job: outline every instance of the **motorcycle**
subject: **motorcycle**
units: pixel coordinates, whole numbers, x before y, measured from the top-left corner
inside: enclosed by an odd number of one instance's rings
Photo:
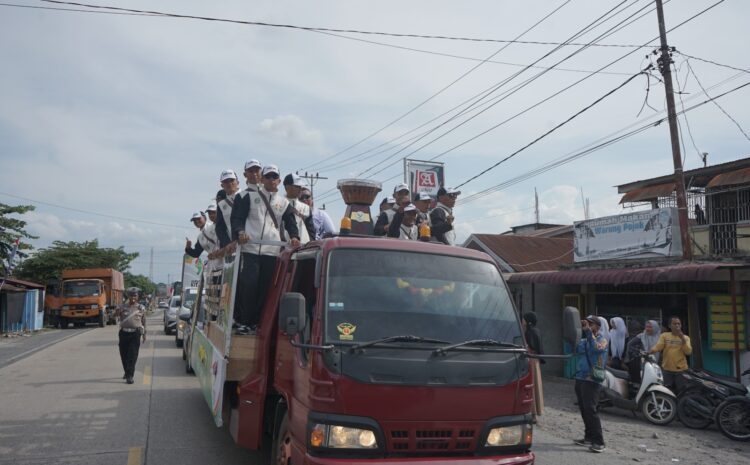
[[[717,407],[714,420],[719,430],[727,437],[733,440],[740,441],[750,441],[750,387],[746,387],[747,391],[744,395],[731,396],[726,399]],[[750,375],[750,368],[741,374],[744,375]]]
[[[724,377],[702,370],[689,370],[681,374],[678,384],[680,388],[678,394],[677,411],[679,419],[685,426],[695,429],[705,429],[713,422],[717,407],[730,396],[743,395],[747,393],[746,387],[730,378]]]
[[[635,412],[640,410],[648,421],[657,425],[666,425],[674,420],[677,410],[677,403],[675,394],[663,384],[663,377],[661,369],[653,356],[644,352],[640,354],[641,368],[641,381],[632,380],[628,372],[607,367],[605,371],[606,375],[603,386],[600,402],[601,407],[613,406]]]

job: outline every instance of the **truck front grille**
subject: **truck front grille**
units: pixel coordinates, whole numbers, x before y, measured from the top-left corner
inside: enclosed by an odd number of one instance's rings
[[[388,436],[388,442],[392,451],[402,453],[428,453],[437,451],[444,452],[466,452],[475,449],[477,440],[476,435],[476,429],[449,429],[443,428],[427,429],[415,428],[413,429],[390,429]]]

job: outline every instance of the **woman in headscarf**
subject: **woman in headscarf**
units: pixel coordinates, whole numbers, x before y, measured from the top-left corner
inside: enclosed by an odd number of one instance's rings
[[[600,332],[603,336],[608,342],[609,344],[610,336],[610,327],[608,321],[603,317],[597,317],[600,321]]]
[[[644,351],[648,352],[658,342],[661,332],[661,328],[659,324],[656,320],[648,320],[645,326],[644,330],[638,337],[643,341]],[[655,353],[654,356],[658,362],[660,359],[661,353]]]
[[[625,356],[625,344],[628,333],[624,320],[620,317],[615,317],[610,320],[612,325],[609,332],[611,356],[610,367],[617,369],[623,369],[622,362]]]

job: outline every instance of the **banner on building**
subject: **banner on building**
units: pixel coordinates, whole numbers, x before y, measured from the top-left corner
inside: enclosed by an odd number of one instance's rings
[[[198,287],[204,264],[203,260],[199,258],[194,258],[184,253],[183,260],[182,288],[193,287]]]
[[[422,192],[426,192],[434,199],[436,199],[439,188],[445,184],[444,167],[444,163],[405,159],[405,171],[406,183],[410,187],[412,194]]]
[[[574,262],[582,262],[598,260],[628,259],[656,257],[678,257],[682,255],[682,246],[679,229],[677,208],[661,208],[652,210],[587,220],[574,223]]]
[[[708,318],[709,342],[711,350],[722,351],[733,351],[735,347],[734,318],[731,295],[712,295],[708,297],[708,303],[709,313]],[[744,300],[743,296],[736,296],[735,299],[737,314],[737,323],[738,343],[740,350],[745,350],[748,346],[746,335]]]

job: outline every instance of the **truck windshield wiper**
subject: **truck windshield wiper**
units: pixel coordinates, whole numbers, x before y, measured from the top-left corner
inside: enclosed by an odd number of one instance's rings
[[[391,336],[354,345],[349,349],[352,351],[388,342],[416,342],[439,343],[447,343],[447,341],[436,339],[428,338],[412,335],[394,335],[396,336]]]
[[[433,352],[434,355],[439,355],[443,354],[448,351],[461,347],[471,345],[488,345],[501,347],[505,347],[526,350],[521,346],[511,343],[499,341],[492,339],[473,339],[435,349]]]

